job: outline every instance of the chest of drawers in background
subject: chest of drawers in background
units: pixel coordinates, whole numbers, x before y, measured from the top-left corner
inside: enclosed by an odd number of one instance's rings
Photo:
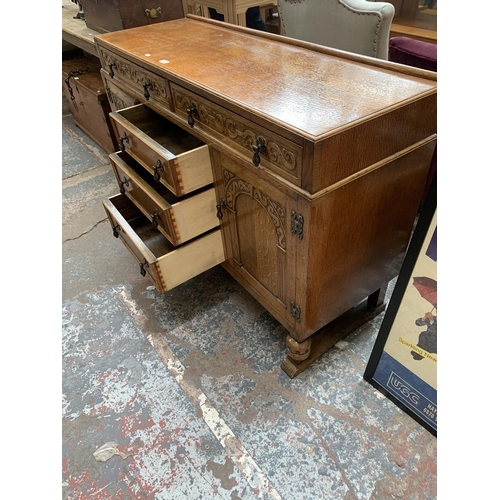
[[[436,139],[436,74],[212,21],[189,15],[186,19],[96,36],[103,78],[142,104],[110,113],[121,153],[111,156],[121,193],[104,203],[114,232],[135,256],[141,270],[163,292],[219,263],[287,329],[288,356],[281,366],[292,378],[346,332],[337,328],[339,319],[366,299],[367,309],[380,308],[386,283],[397,275],[405,254]]]

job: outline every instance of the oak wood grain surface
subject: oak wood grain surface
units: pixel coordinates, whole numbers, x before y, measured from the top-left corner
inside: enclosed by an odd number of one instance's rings
[[[215,192],[214,188],[209,188],[193,194],[189,196],[177,197],[161,183],[154,180],[153,176],[128,154],[121,152],[110,155],[110,159],[115,173],[120,190],[124,192],[157,228],[173,245],[177,246],[219,225],[214,208],[216,204]]]
[[[96,40],[106,78],[112,73],[116,85],[165,118],[208,145],[217,206],[213,207],[219,217],[222,266],[288,330],[287,343],[290,359],[297,361],[313,356],[304,366],[351,330],[331,331],[326,327],[369,296],[359,322],[382,310],[382,294],[375,294],[398,274],[408,243],[436,139],[436,73],[429,72],[214,21],[189,16],[184,19],[97,36]],[[136,136],[149,147],[162,126],[148,126],[139,118]],[[193,272],[191,260],[178,259],[179,279],[184,266],[188,276]],[[142,165],[151,172],[152,156]],[[141,92],[152,77],[151,92]],[[132,139],[131,155],[139,148]],[[155,266],[160,280],[164,267]],[[360,324],[356,318],[349,326]],[[166,290],[163,280],[159,291]]]
[[[211,94],[217,94],[248,110],[271,118],[312,137],[317,137],[384,113],[404,101],[422,97],[422,93],[435,91],[436,83],[422,72],[422,78],[406,75],[399,65],[385,63],[382,68],[366,64],[371,58],[356,57],[346,60],[340,51],[328,51],[339,55],[333,56],[316,51],[313,58],[309,49],[287,43],[278,35],[256,36],[253,30],[200,20],[191,17],[168,22],[105,34],[98,37],[102,44],[122,54],[126,53],[144,65],[158,72],[165,72],[182,82],[196,81],[198,86]]]
[[[180,196],[210,184],[213,180],[208,147],[199,140],[148,108],[142,105],[138,105],[133,107],[111,113],[110,117],[118,139],[122,138],[120,146],[145,167],[151,174],[155,175],[155,168],[160,181],[176,195]]]

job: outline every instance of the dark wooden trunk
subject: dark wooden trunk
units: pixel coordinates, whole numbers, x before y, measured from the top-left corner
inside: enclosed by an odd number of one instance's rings
[[[82,4],[85,15],[85,20],[86,24],[89,28],[102,33],[116,31],[185,17],[181,0],[82,0]]]

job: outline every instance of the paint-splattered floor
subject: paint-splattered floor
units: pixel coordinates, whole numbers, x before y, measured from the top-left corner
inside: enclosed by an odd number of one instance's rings
[[[210,499],[357,500],[382,499],[431,500],[437,498],[437,439],[361,378],[383,318],[382,314],[347,338],[340,348],[334,348],[295,379],[291,380],[278,368],[286,353],[280,325],[238,284],[218,266],[161,296],[141,274],[125,247],[113,237],[101,201],[119,191],[105,152],[76,127],[63,99],[63,181],[63,271],[62,306],[63,328],[62,499],[92,499],[205,500]]]

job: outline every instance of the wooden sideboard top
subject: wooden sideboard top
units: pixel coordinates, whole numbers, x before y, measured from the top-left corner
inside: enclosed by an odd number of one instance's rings
[[[186,18],[163,23],[98,35],[96,41],[109,49],[126,56],[142,66],[183,83],[192,83],[210,95],[216,96],[258,115],[316,139],[385,113],[406,103],[436,92],[436,74],[396,64],[297,41],[292,39],[204,19],[190,15]]]

